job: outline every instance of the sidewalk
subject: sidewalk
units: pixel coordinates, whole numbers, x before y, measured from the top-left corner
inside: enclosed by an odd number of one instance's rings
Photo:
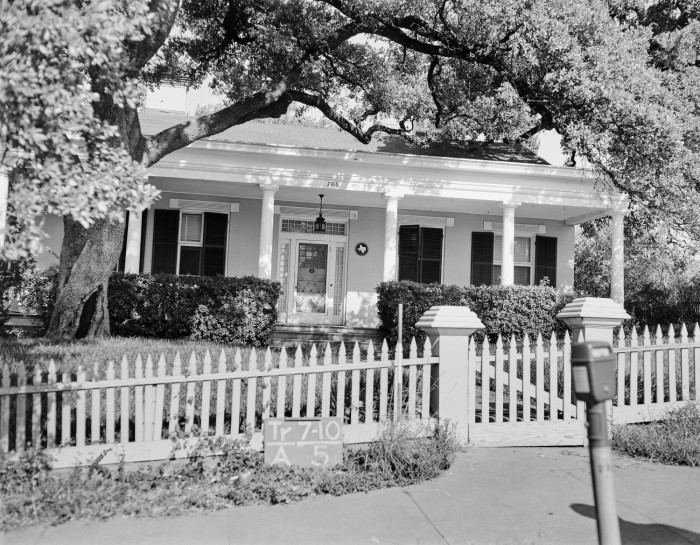
[[[24,529],[0,536],[2,545],[33,544],[110,545],[143,544],[174,545],[197,544],[393,544],[597,544],[587,450],[583,448],[471,448],[459,455],[451,470],[436,480],[421,485],[339,497],[322,497],[283,506],[251,506],[210,513],[159,519],[124,518],[103,522],[74,522],[56,527]],[[614,465],[615,487],[624,544],[700,545],[700,468],[665,466],[616,456]]]

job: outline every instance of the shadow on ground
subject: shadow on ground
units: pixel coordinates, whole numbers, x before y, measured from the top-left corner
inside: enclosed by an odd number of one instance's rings
[[[655,523],[649,524],[635,523],[619,518],[620,530],[622,543],[625,545],[644,545],[648,544],[681,545],[700,545],[700,534],[684,529],[669,525]],[[570,504],[571,509],[578,514],[589,518],[596,519],[595,507],[591,505],[581,504]]]

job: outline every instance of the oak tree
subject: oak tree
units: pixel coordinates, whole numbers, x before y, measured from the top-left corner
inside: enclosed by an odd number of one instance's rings
[[[543,129],[557,129],[571,154],[572,163],[584,157],[598,173],[600,182],[623,190],[640,206],[657,211],[680,227],[700,233],[696,204],[698,175],[697,10],[693,2],[614,0],[576,3],[563,0],[151,0],[142,3],[113,0],[52,0],[57,18],[108,3],[115,15],[117,39],[102,63],[85,62],[78,70],[87,89],[92,118],[102,127],[114,127],[106,140],[112,154],[127,152],[131,161],[114,160],[126,170],[115,194],[87,196],[92,206],[107,202],[111,211],[124,208],[117,194],[125,187],[137,187],[137,166],[147,168],[175,150],[249,120],[283,116],[294,103],[319,110],[329,120],[366,144],[378,131],[413,138],[495,141],[523,140]],[[55,209],[64,215],[65,234],[60,265],[60,291],[49,334],[56,338],[73,338],[89,298],[97,299],[88,334],[106,333],[106,282],[118,256],[124,227],[112,214],[98,214],[82,224],[70,209]],[[227,98],[223,108],[147,136],[140,130],[139,113],[128,92],[133,81],[149,86],[176,77],[195,87],[210,79],[212,87]],[[8,9],[20,18],[38,8],[38,0],[10,0]],[[76,52],[63,48],[57,55],[68,63]],[[0,58],[24,53],[10,47]],[[104,82],[112,66],[117,76]]]

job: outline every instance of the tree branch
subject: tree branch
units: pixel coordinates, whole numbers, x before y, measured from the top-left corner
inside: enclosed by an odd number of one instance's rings
[[[433,57],[432,56],[427,75],[427,83],[434,103],[436,107],[435,124],[436,129],[440,127],[444,113],[444,106],[439,98],[435,80],[436,75],[439,76],[441,69],[438,57]]]
[[[301,91],[291,90],[286,93],[292,100],[314,107],[321,111],[327,118],[335,123],[342,129],[352,135],[359,141],[365,144],[370,142],[374,133],[379,132],[383,132],[387,134],[404,136],[411,130],[406,128],[394,128],[381,124],[375,124],[364,130],[356,123],[349,120],[329,104],[326,100],[321,97]]]
[[[266,92],[259,92],[245,98],[214,113],[202,116],[185,123],[181,123],[164,130],[157,134],[146,139],[143,161],[147,167],[156,163],[164,156],[178,149],[185,147],[196,140],[217,134],[233,126],[241,124],[253,119],[262,118],[279,117],[286,112],[292,100],[286,92],[286,83],[281,83],[276,89]]]
[[[137,73],[144,67],[163,45],[170,34],[175,23],[176,18],[181,7],[182,0],[151,0],[149,4],[149,11],[153,17],[149,35],[146,36],[140,41],[129,44],[129,50],[132,61],[130,64],[134,68],[134,72]]]

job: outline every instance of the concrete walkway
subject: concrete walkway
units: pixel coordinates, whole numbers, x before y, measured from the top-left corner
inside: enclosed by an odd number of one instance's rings
[[[16,531],[0,536],[2,544],[93,545],[159,544],[168,545],[201,544],[441,544],[596,544],[597,540],[587,450],[582,448],[472,448],[459,455],[452,469],[436,480],[419,485],[340,497],[321,497],[283,506],[252,506],[209,513],[159,519],[122,518],[104,522],[75,522],[55,527],[38,527]],[[624,544],[700,545],[700,468],[665,466],[616,456],[614,465],[615,485]]]

